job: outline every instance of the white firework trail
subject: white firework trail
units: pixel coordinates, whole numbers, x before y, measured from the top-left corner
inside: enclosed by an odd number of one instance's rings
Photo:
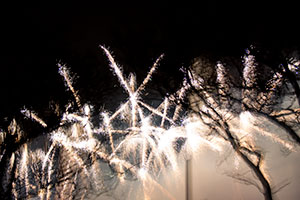
[[[67,86],[71,91],[79,108],[81,108],[81,105],[80,98],[77,91],[74,88],[72,84],[72,79],[70,75],[69,71],[65,65],[58,64],[59,69],[59,73],[62,77],[63,76]]]
[[[259,122],[261,125],[261,122],[254,117],[251,113],[247,111],[248,112],[242,112],[240,115],[241,121],[244,127],[245,127],[249,130],[246,131],[251,133],[256,132],[261,135],[271,139],[272,140],[280,144],[286,148],[291,151],[295,151],[294,146],[292,143],[280,138],[277,134],[276,136],[275,134],[260,127]],[[253,140],[252,143],[254,143]],[[248,135],[249,137],[249,134]]]
[[[25,108],[21,110],[21,113],[25,115],[27,118],[32,119],[32,120],[37,122],[45,128],[47,127],[47,124],[39,117],[38,116],[34,111],[31,111],[26,108]]]
[[[22,179],[23,179],[25,183],[25,188],[24,186],[25,191],[25,195],[28,195],[29,186],[28,171],[28,161],[29,157],[28,152],[28,146],[26,143],[23,145],[23,149],[22,156],[20,166],[19,174],[21,178]]]

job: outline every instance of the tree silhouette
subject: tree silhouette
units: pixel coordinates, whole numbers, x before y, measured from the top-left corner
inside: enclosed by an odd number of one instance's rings
[[[63,78],[69,93],[73,95],[72,99],[65,107],[51,101],[49,110],[60,124],[53,126],[48,123],[50,120],[40,118],[38,113],[24,107],[19,111],[25,119],[18,117],[12,120],[6,130],[1,130],[0,145],[0,175],[1,181],[0,196],[6,199],[18,199],[38,197],[42,199],[70,198],[74,199],[99,197],[116,189],[119,182],[126,180],[139,180],[146,186],[149,182],[155,184],[156,174],[160,174],[162,168],[168,166],[177,169],[177,157],[188,155],[204,143],[216,151],[221,151],[221,146],[229,146],[237,157],[247,166],[254,175],[254,179],[243,173],[233,172],[228,175],[243,183],[257,187],[267,200],[273,199],[273,195],[287,184],[274,188],[264,167],[264,152],[255,141],[256,134],[270,138],[287,152],[292,151],[300,144],[299,129],[299,87],[298,82],[299,58],[287,56],[282,62],[269,63],[260,58],[254,46],[249,48],[241,60],[225,57],[216,62],[210,56],[202,56],[194,59],[190,66],[181,68],[185,77],[181,86],[176,92],[170,93],[155,106],[144,101],[143,93],[163,56],[158,58],[140,85],[132,73],[127,78],[106,47],[101,47],[108,58],[110,66],[128,97],[114,113],[104,112],[96,113],[100,125],[96,125],[91,106],[81,101],[80,94],[73,85],[74,79],[65,65],[58,64],[60,74]],[[282,137],[276,132],[270,132],[263,127],[262,123],[257,123],[254,119],[266,120],[285,132],[286,137]],[[286,102],[285,96],[291,97],[291,101]],[[149,192],[144,188],[145,199]]]
[[[271,122],[284,131],[288,137],[284,140],[279,138],[278,133],[272,133],[264,134],[264,129],[258,129],[261,134],[271,138],[288,149],[295,145],[299,145],[299,136],[296,131],[299,130],[299,105],[291,100],[286,108],[279,104],[283,101],[281,95],[292,89],[294,96],[298,99],[298,84],[296,79],[299,62],[292,73],[288,65],[292,64],[287,61],[275,67],[271,67],[258,62],[252,52],[256,50],[251,47],[244,55],[241,65],[231,62],[226,63],[220,61],[214,64],[211,60],[207,65],[207,59],[201,58],[197,58],[186,72],[188,81],[192,89],[189,98],[189,102],[192,112],[196,114],[210,130],[206,135],[212,137],[219,137],[230,144],[236,155],[242,159],[259,180],[259,184],[245,176],[238,174],[231,174],[232,177],[246,184],[250,184],[256,186],[263,194],[266,199],[273,199],[272,195],[279,190],[272,189],[267,173],[264,172],[263,165],[264,155],[252,139],[254,133],[250,130],[245,131],[241,125],[235,125],[234,120],[238,118],[244,123],[251,124],[251,117],[260,117]],[[291,81],[291,86],[285,85],[285,81]],[[253,124],[252,126],[261,126]]]

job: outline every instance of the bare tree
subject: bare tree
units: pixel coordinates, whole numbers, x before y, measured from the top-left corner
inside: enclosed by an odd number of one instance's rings
[[[220,62],[214,63],[211,61],[207,63],[202,57],[196,59],[186,73],[188,82],[191,87],[191,91],[189,95],[190,108],[194,114],[198,116],[209,129],[207,136],[221,138],[231,146],[237,156],[241,158],[255,175],[260,184],[240,174],[230,175],[245,184],[250,184],[256,186],[263,194],[266,200],[273,199],[272,195],[275,193],[275,189],[271,187],[271,184],[266,173],[263,168],[264,155],[257,145],[252,141],[244,138],[250,133],[243,134],[241,129],[233,122],[234,120],[248,114],[250,115],[263,117],[283,129],[292,141],[278,139],[275,132],[267,136],[277,138],[279,143],[287,143],[288,148],[293,148],[288,144],[293,143],[299,145],[300,138],[296,131],[299,130],[299,107],[292,107],[292,105],[287,109],[279,105],[282,97],[280,95],[287,91],[286,85],[284,83],[285,79],[290,78],[294,89],[294,95],[298,97],[295,76],[290,70],[285,67],[280,71],[274,70],[270,67],[257,62],[253,54],[248,49],[240,65],[229,65],[234,63],[228,63]]]

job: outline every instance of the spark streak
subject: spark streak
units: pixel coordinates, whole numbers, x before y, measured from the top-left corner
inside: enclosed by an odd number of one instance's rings
[[[81,105],[80,98],[77,92],[74,88],[72,84],[72,80],[68,70],[65,65],[58,64],[60,76],[61,75],[63,76],[67,86],[71,91],[79,108],[81,108]]]
[[[31,119],[37,122],[45,128],[47,127],[47,125],[41,118],[36,115],[38,114],[36,114],[32,111],[31,111],[26,108],[25,108],[21,110],[22,115],[23,114],[30,119]]]

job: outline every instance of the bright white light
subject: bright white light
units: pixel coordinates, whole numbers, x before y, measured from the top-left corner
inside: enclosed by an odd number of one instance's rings
[[[252,116],[250,112],[246,111],[241,113],[240,114],[240,120],[242,127],[246,128],[250,126],[251,124],[251,120]]]
[[[143,180],[145,180],[147,176],[147,172],[148,173],[146,169],[143,167],[139,169],[138,172],[139,177]]]

